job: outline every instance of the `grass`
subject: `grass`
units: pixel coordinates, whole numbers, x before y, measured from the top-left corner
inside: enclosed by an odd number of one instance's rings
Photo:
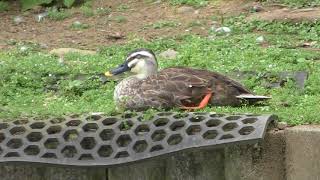
[[[59,21],[61,21],[71,16],[71,13],[69,11],[62,9],[60,11],[56,10],[58,9],[50,8],[48,12],[48,18],[52,20]]]
[[[180,24],[174,21],[166,20],[161,20],[157,22],[156,21],[153,25],[152,23],[152,28],[155,29],[170,28],[176,27]]]
[[[16,50],[5,52],[0,52],[0,87],[0,118],[11,118],[25,116],[33,116],[58,115],[77,113],[99,112],[114,113],[113,92],[116,82],[101,83],[98,77],[90,75],[104,72],[120,64],[130,50],[141,47],[150,48],[157,54],[170,48],[178,51],[179,55],[175,61],[166,61],[159,58],[159,64],[161,68],[176,66],[187,66],[211,70],[226,74],[235,71],[256,71],[258,75],[242,80],[243,84],[257,94],[272,96],[274,98],[260,106],[226,107],[208,107],[201,111],[212,111],[226,113],[271,113],[279,115],[280,119],[291,124],[320,123],[319,114],[320,107],[319,103],[320,99],[320,53],[295,47],[303,42],[320,40],[319,34],[320,22],[302,23],[283,23],[256,21],[252,22],[246,22],[243,16],[225,19],[224,24],[232,29],[232,33],[227,36],[216,36],[212,34],[214,40],[208,38],[193,35],[156,39],[150,42],[142,40],[133,40],[125,45],[117,45],[101,48],[98,55],[86,56],[75,54],[67,54],[64,58],[65,63],[61,63],[56,57],[34,50],[27,53]],[[277,74],[284,71],[306,71],[310,74],[303,91],[297,88],[294,81],[290,80],[280,88],[265,88],[265,83],[273,80],[264,78],[265,74]],[[269,44],[268,48],[256,44],[256,38],[263,35]],[[319,48],[319,43],[314,46]]]
[[[108,19],[111,21],[113,21],[117,23],[126,23],[127,22],[127,18],[124,16],[118,15],[120,16],[115,16],[111,18]]]
[[[9,4],[8,3],[4,1],[0,1],[0,13],[8,10],[9,8]]]
[[[125,4],[122,4],[117,7],[117,11],[122,12],[123,12],[127,11],[130,7],[129,6]]]
[[[188,5],[199,8],[199,7],[203,7],[207,5],[208,4],[208,0],[169,0],[169,3],[172,5]]]
[[[288,5],[292,7],[310,7],[319,6],[320,4],[320,0],[261,0],[262,2],[273,3],[278,3]]]
[[[82,22],[76,21],[73,23],[72,24],[70,27],[71,29],[78,30],[86,29],[90,28],[90,25],[81,23]]]

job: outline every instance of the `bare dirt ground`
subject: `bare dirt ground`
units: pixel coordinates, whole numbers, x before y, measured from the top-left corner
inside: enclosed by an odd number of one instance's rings
[[[250,19],[279,20],[283,19],[304,20],[313,20],[320,16],[320,8],[299,10],[291,10],[281,6],[263,6],[254,1],[240,0],[223,1],[218,4],[211,4],[203,8],[190,10],[183,13],[179,12],[179,7],[173,6],[166,3],[147,3],[142,0],[129,1],[125,0],[112,1],[96,0],[92,8],[105,7],[109,7],[112,9],[110,14],[104,15],[97,15],[90,17],[86,17],[80,12],[79,8],[74,8],[72,16],[62,21],[54,21],[47,18],[40,22],[36,22],[35,15],[40,12],[33,10],[25,12],[20,12],[18,6],[7,12],[0,13],[0,49],[10,47],[9,41],[27,41],[42,44],[49,49],[60,47],[69,47],[85,49],[95,49],[100,46],[116,44],[121,44],[136,38],[142,38],[148,40],[161,37],[169,37],[184,34],[197,34],[206,36],[213,22],[213,17],[221,16],[236,15],[242,12],[249,12],[249,9],[258,5],[262,7],[260,12],[254,13],[247,18]],[[161,21],[167,21],[176,23],[174,27],[153,28],[152,25]],[[69,27],[76,21],[90,25],[88,29],[75,30]],[[13,20],[14,16],[22,16],[23,22],[19,24],[15,24]],[[112,19],[119,16],[124,17],[126,20],[122,22],[113,21]],[[122,4],[126,4],[128,9],[121,11],[117,8]]]

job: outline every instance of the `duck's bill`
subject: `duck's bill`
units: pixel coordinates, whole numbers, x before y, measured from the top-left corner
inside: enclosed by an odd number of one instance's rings
[[[112,76],[120,74],[125,72],[129,70],[130,70],[130,69],[127,64],[123,64],[118,67],[110,71],[105,72],[105,76],[109,77]]]

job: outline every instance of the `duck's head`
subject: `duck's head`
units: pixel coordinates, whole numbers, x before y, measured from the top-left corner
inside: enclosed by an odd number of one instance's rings
[[[129,71],[135,74],[139,79],[143,79],[157,72],[158,66],[157,61],[155,55],[151,50],[147,49],[136,49],[128,54],[123,64],[120,65],[116,68],[112,70],[105,73],[106,76],[112,76],[116,75]]]

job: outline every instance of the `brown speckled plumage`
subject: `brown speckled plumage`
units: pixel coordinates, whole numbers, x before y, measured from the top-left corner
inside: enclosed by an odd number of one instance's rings
[[[213,96],[210,101],[210,104],[218,106],[228,105],[235,106],[240,104],[241,100],[235,96],[242,94],[250,94],[251,92],[235,81],[223,75],[205,70],[201,70],[184,67],[177,67],[173,68],[168,68],[161,71],[154,75],[152,75],[143,80],[140,80],[132,76],[120,82],[115,91],[115,100],[118,105],[126,109],[143,110],[151,107],[158,108],[168,108],[186,106],[192,106],[196,105],[200,102],[207,92],[212,92]]]

